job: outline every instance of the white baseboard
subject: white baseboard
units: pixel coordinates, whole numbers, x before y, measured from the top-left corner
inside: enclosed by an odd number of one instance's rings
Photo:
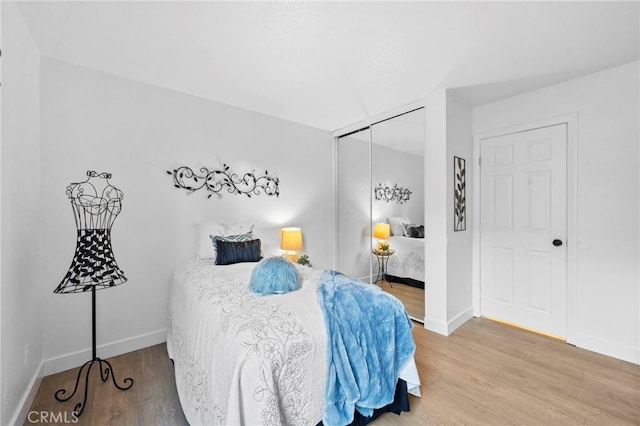
[[[425,317],[424,323],[424,327],[428,330],[447,336],[448,336],[459,327],[467,321],[473,317],[473,308],[469,307],[468,309],[464,311],[457,315],[446,323],[429,318]]]
[[[577,347],[588,350],[636,364],[640,364],[640,348],[622,344],[608,340],[579,333],[576,336],[574,343]]]
[[[355,279],[357,279],[365,283],[373,283],[373,277],[370,275],[360,277]]]
[[[473,308],[469,307],[468,309],[462,312],[450,320],[448,322],[448,331],[449,331],[448,335],[452,333],[459,327],[467,321],[474,317],[473,312]]]
[[[42,376],[43,363],[41,362],[38,366],[27,387],[24,392],[22,397],[14,414],[11,419],[9,424],[14,426],[23,425],[27,417],[29,411],[34,401],[42,380],[43,374]]]
[[[448,336],[448,328],[446,323],[442,322],[429,318],[425,316],[424,322],[424,326],[427,330],[443,335]]]
[[[158,344],[166,342],[167,329],[160,330],[137,336],[106,344],[97,347],[98,356],[104,359],[130,352]],[[48,359],[43,361],[42,375],[45,376],[81,366],[92,358],[92,349],[88,348],[83,350]]]

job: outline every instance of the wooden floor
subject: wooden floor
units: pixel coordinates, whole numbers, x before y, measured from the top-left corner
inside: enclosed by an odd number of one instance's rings
[[[79,368],[44,377],[30,411],[52,413],[62,422],[46,422],[46,424],[109,425],[119,426],[188,425],[181,408],[176,389],[172,362],[168,357],[165,343],[112,358],[108,360],[112,364],[117,382],[122,387],[124,378],[133,378],[134,384],[129,390],[123,391],[117,390],[110,379],[106,382],[101,382],[97,365],[92,369],[89,387],[89,395],[86,408],[80,417],[76,419],[72,414],[75,405],[83,399],[81,391],[72,399],[65,403],[57,402],[54,397],[55,392],[62,387],[68,389],[66,396],[71,394]],[[31,419],[37,419],[39,415],[31,413]],[[32,424],[28,415],[25,425]]]
[[[577,348],[551,338],[484,319],[476,318],[467,322],[448,338],[428,331],[416,323],[413,332],[417,347],[416,360],[422,383],[422,398],[411,397],[411,412],[398,415],[387,413],[374,422],[376,426],[391,425],[640,425],[640,377],[639,366]],[[91,388],[88,406],[76,425],[186,425],[176,392],[172,365],[162,344],[110,359],[119,380],[131,376],[136,381],[129,391],[117,391],[110,382],[102,383],[96,376]],[[59,387],[72,385],[78,369],[44,377],[31,411],[67,412],[70,417],[74,403],[57,403],[52,395]]]
[[[376,284],[384,291],[389,293],[401,300],[407,312],[412,319],[422,322],[424,322],[425,314],[425,294],[424,289],[419,288],[404,284],[379,280]]]

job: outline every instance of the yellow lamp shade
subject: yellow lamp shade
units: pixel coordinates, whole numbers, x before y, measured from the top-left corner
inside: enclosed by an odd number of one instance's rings
[[[373,233],[373,237],[383,239],[388,239],[390,236],[390,225],[387,223],[375,223],[374,226]]]
[[[303,247],[302,233],[300,228],[294,227],[289,227],[281,229],[281,246],[280,246],[282,250],[293,251],[302,249]]]

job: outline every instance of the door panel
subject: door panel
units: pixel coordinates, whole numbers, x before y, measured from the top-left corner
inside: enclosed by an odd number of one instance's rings
[[[548,252],[544,252],[533,250],[526,250],[526,258],[529,278],[528,283],[528,291],[529,295],[528,304],[528,309],[537,310],[543,313],[549,314],[551,302],[550,300],[551,292],[551,258]]]
[[[508,231],[512,230],[513,218],[513,177],[510,175],[499,175],[493,177],[493,190],[494,216],[493,214],[494,229]]]
[[[513,301],[513,250],[507,248],[493,247],[493,257],[494,261],[492,266],[495,274],[494,281],[495,290],[494,297],[495,301],[511,305]]]
[[[566,244],[553,246],[554,239],[566,240],[566,125],[558,125],[481,140],[481,314],[559,336],[566,336]]]
[[[529,231],[537,231],[550,232],[550,218],[551,214],[550,210],[551,188],[550,183],[551,179],[551,175],[549,171],[531,173],[528,175],[529,187],[529,192],[528,215],[529,221],[528,225]]]
[[[338,270],[350,276],[369,282],[371,274],[371,203],[370,199],[371,189],[370,166],[370,129],[366,128],[354,133],[339,138],[337,144],[337,176],[338,186],[337,193],[338,197],[337,204],[338,213],[337,262],[336,266]]]

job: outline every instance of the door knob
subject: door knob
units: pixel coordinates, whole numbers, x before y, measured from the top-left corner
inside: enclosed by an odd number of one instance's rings
[[[559,247],[557,246],[561,246],[563,244],[562,240],[558,239],[554,239],[553,241],[553,245]]]

